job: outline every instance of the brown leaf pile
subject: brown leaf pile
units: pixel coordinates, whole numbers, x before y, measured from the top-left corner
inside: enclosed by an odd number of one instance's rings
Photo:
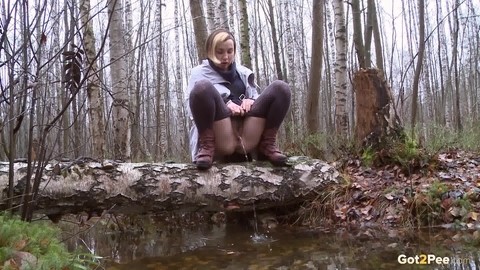
[[[438,153],[430,162],[421,168],[416,168],[409,171],[397,165],[387,165],[382,167],[372,168],[363,166],[359,160],[351,160],[344,166],[343,173],[346,180],[344,186],[336,187],[331,192],[335,198],[330,200],[322,199],[321,207],[323,207],[324,219],[336,225],[358,226],[363,227],[372,224],[392,226],[413,226],[417,227],[428,226],[439,226],[444,227],[459,226],[463,228],[480,229],[480,155],[458,150]],[[316,226],[307,220],[302,223]]]

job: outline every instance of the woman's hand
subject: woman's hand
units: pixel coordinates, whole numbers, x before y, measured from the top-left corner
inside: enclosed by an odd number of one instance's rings
[[[246,113],[243,107],[238,105],[231,101],[227,103],[227,106],[230,110],[232,114],[232,116],[242,116]],[[243,103],[242,104],[243,106]]]
[[[250,111],[252,106],[254,102],[254,100],[250,99],[243,99],[241,104],[241,108],[243,108],[244,112],[247,113]]]

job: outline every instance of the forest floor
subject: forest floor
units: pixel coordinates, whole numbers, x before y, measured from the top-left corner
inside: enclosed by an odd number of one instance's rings
[[[457,150],[450,150],[435,154],[424,164],[417,166],[409,171],[408,166],[392,165],[387,165],[379,167],[370,167],[362,166],[360,159],[352,159],[344,162],[339,170],[343,173],[345,181],[342,186],[334,187],[303,208],[303,217],[301,223],[308,226],[323,226],[329,224],[335,227],[344,227],[367,228],[372,226],[418,228],[433,227],[463,229],[475,231],[480,240],[480,174],[480,154]],[[313,211],[320,215],[312,215]]]

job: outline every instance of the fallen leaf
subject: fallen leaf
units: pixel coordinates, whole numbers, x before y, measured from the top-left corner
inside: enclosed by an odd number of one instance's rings
[[[452,238],[452,240],[457,242],[461,240],[462,237],[461,234],[457,233],[459,234],[455,234]]]
[[[441,205],[441,207],[444,209],[448,209],[452,206],[453,202],[453,198],[449,198],[442,200]]]
[[[391,200],[395,199],[394,198],[394,196],[390,193],[384,195],[386,199]]]
[[[467,214],[467,218],[469,218],[473,220],[473,221],[477,221],[478,219],[478,215],[480,215],[476,212],[470,212]]]
[[[457,207],[449,207],[451,208],[447,211],[453,216],[456,217],[460,217],[461,215],[461,208]]]
[[[388,244],[387,247],[392,248],[396,248],[398,245],[398,243],[390,243],[392,244]]]
[[[373,206],[369,205],[365,207],[361,210],[361,212],[362,214],[367,215],[368,215],[372,208],[372,207]]]

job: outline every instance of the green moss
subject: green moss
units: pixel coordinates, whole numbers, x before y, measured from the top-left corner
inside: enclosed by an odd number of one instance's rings
[[[376,154],[374,150],[370,147],[368,147],[364,149],[361,154],[361,160],[364,165],[368,167],[370,167],[373,165],[374,161],[376,158]]]

